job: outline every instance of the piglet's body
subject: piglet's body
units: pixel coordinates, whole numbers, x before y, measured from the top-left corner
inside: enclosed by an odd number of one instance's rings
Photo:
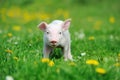
[[[53,50],[56,48],[59,48],[57,47],[61,48],[64,55],[64,59],[66,60],[70,59],[68,60],[72,60],[72,58],[70,44],[71,40],[70,42],[70,34],[68,30],[70,25],[71,20],[69,19],[68,19],[64,21],[58,20],[56,20],[54,21],[49,24],[48,24],[45,22],[41,22],[38,27],[43,31],[44,31],[44,37],[43,41],[44,40],[43,55],[44,58],[49,58],[49,55],[52,51]]]

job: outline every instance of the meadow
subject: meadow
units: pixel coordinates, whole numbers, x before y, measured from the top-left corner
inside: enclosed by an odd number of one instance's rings
[[[119,0],[90,0],[92,1],[86,0],[0,0],[0,80],[57,80],[120,80],[120,23],[120,9]],[[43,32],[38,29],[37,26],[40,22],[45,21],[49,23],[52,21],[57,19],[62,20],[69,19],[67,18],[71,18],[72,20],[70,28],[71,40],[71,49],[74,61],[64,61],[63,57],[58,58],[60,55],[60,50],[56,49],[52,59],[42,58],[43,36]]]

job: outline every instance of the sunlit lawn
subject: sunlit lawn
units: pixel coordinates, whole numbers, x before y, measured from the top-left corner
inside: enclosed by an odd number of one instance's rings
[[[119,0],[106,0],[96,1],[92,0],[91,2],[86,0],[81,3],[79,3],[83,1],[76,0],[76,1],[72,0],[68,0],[64,1],[64,0],[59,1],[55,0],[47,1],[49,0],[40,0],[30,1],[24,0],[26,1],[9,1],[3,2],[5,1],[0,1],[0,57],[0,80],[4,80],[7,78],[9,78],[8,80],[12,80],[10,78],[12,78],[15,80],[74,80],[120,80],[120,24],[120,15]],[[54,59],[46,59],[42,58],[43,36],[43,32],[38,29],[37,26],[41,21],[51,22],[53,20],[57,19],[64,20],[68,18],[72,19],[70,30],[71,36],[71,48],[74,61],[68,61],[66,63],[62,57],[56,60],[54,56],[59,56],[60,50],[58,49],[55,50],[56,53],[53,55]]]

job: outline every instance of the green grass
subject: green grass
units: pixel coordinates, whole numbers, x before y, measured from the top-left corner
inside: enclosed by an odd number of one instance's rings
[[[67,80],[120,80],[120,24],[120,13],[119,0],[90,0],[92,1],[86,0],[63,0],[59,1],[55,0],[37,0],[31,1],[33,0],[10,1],[6,0],[6,1],[2,0],[0,4],[0,80],[5,80],[6,76],[8,75],[12,76],[15,80]],[[64,20],[68,18],[72,18],[71,28],[70,26],[71,40],[72,40],[71,45],[72,54],[74,59],[74,62],[69,61],[65,62],[63,58],[57,59],[53,58],[52,60],[55,64],[51,67],[47,65],[49,64],[41,62],[42,58],[43,36],[43,32],[38,29],[37,26],[41,21],[51,22],[53,20],[57,19]],[[86,61],[92,59],[93,59],[99,62],[99,65],[95,66],[94,65],[86,64]],[[99,73],[95,72],[96,68],[102,68],[107,72],[104,74]],[[57,55],[59,55],[60,51],[59,49],[55,51]],[[86,54],[85,56],[80,55],[83,53],[87,53]],[[79,36],[83,36],[82,38]],[[114,65],[117,64],[119,65]]]

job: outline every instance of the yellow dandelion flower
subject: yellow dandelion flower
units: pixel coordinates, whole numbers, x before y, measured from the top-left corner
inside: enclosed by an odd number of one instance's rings
[[[54,62],[53,61],[49,61],[48,66],[52,67],[53,65],[54,67]]]
[[[105,74],[106,72],[106,70],[102,68],[96,68],[96,72],[100,74]]]
[[[7,12],[7,16],[11,17],[12,18],[16,17],[20,17],[21,12],[20,8],[16,8],[18,7],[14,8],[16,7],[9,9]]]
[[[1,8],[0,13],[4,15],[6,12],[7,11],[6,8]]]
[[[63,10],[61,9],[57,9],[56,14],[54,15],[58,16],[62,16],[61,15],[63,12]]]
[[[13,29],[15,31],[20,31],[21,29],[21,27],[19,26],[13,26],[12,30]]]
[[[33,20],[33,15],[32,15],[28,12],[24,12],[23,14],[23,18],[24,22],[28,22],[32,20]]]
[[[0,11],[1,16],[1,20],[4,21],[6,21],[6,16],[5,15],[7,10],[5,9],[7,8],[2,8]]]
[[[12,58],[17,61],[19,60],[19,58],[15,56],[15,57]]]
[[[120,61],[120,53],[119,52],[117,59],[119,63]]]
[[[39,19],[44,20],[46,20],[50,18],[50,15],[46,13],[41,13],[40,15],[39,13],[39,17],[38,15]]]
[[[10,9],[9,11],[8,9],[7,16],[8,16],[12,18],[14,17],[15,13],[16,12],[12,9]]]
[[[12,33],[8,33],[8,35],[7,33],[8,37],[12,37]]]
[[[109,22],[113,24],[114,22],[115,24],[115,19],[112,15],[109,19]]]
[[[47,58],[42,58],[41,61],[43,63],[49,63],[50,60]]]
[[[86,64],[93,65],[99,65],[99,62],[96,60],[90,59],[92,60],[88,60],[87,59]]]
[[[120,57],[120,53],[119,52],[118,57]]]
[[[100,26],[102,23],[103,22],[99,20],[95,22],[95,26],[96,25]]]
[[[13,53],[12,50],[8,50],[10,49],[4,51],[8,52],[6,53]]]
[[[117,66],[115,67],[120,67],[120,63],[117,63],[113,65]]]
[[[95,40],[95,37],[93,36],[91,36],[87,39],[91,40]]]
[[[65,19],[69,18],[69,12],[67,11],[65,11],[64,10],[63,15]]]
[[[69,65],[71,66],[75,66],[77,65],[73,62],[70,62]]]
[[[94,29],[99,30],[102,23],[102,21],[98,20],[100,21],[96,21],[94,25]]]

